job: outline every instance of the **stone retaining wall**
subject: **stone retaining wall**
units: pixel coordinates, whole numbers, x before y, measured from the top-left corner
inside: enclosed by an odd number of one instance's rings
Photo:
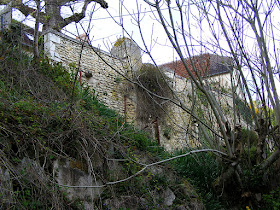
[[[98,49],[91,46],[87,43],[83,43],[83,40],[77,40],[69,37],[61,33],[53,31],[45,34],[45,51],[52,60],[56,62],[62,62],[63,65],[68,66],[71,64],[80,65],[81,74],[81,78],[85,86],[89,86],[95,93],[98,99],[110,108],[115,110],[121,115],[126,117],[127,122],[132,122],[141,129],[147,130],[158,140],[158,135],[161,143],[169,152],[175,149],[179,149],[198,146],[195,140],[198,136],[198,125],[191,121],[189,114],[170,102],[165,117],[158,119],[156,124],[154,119],[151,119],[151,122],[138,122],[136,116],[137,96],[134,85],[124,78],[133,78],[130,76],[142,66],[141,56],[141,52],[137,45],[130,40],[126,38],[121,39],[116,42],[110,53]],[[175,92],[178,96],[183,104],[190,104],[189,98],[192,93],[192,87],[190,83],[187,79],[163,70],[170,79],[170,84]],[[91,74],[91,77],[86,77],[87,73]],[[156,134],[159,129],[159,135]]]
[[[76,40],[57,32],[53,32],[45,34],[45,51],[49,55],[51,59],[57,62],[62,62],[66,66],[72,65],[74,64],[77,68],[80,63],[81,76],[82,80],[85,86],[89,86],[95,93],[99,100],[100,100],[110,108],[115,110],[122,115],[124,114],[124,95],[121,90],[120,82],[122,79],[121,75],[116,72],[113,67],[122,73],[124,73],[120,60],[114,57],[109,54],[91,46],[86,43],[82,44],[82,41]],[[85,75],[90,72],[93,76],[88,79]]]

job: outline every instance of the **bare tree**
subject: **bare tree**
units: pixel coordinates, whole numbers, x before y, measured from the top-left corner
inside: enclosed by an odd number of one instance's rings
[[[38,46],[39,34],[39,24],[42,23],[43,25],[43,30],[46,31],[50,29],[60,31],[64,27],[73,22],[78,22],[84,18],[86,14],[86,10],[88,6],[91,2],[95,2],[101,5],[102,8],[108,8],[107,2],[103,0],[85,0],[81,12],[75,14],[74,10],[72,15],[66,18],[62,17],[61,10],[62,6],[69,5],[81,2],[80,0],[71,1],[63,0],[49,0],[45,1],[41,0],[28,1],[14,0],[13,1],[1,0],[0,4],[8,5],[19,10],[26,16],[30,15],[35,18],[35,24],[33,46],[34,57],[35,59],[39,58],[39,50]],[[34,9],[31,5],[35,2],[36,7]]]
[[[10,4],[10,6],[17,9],[21,11],[25,16],[30,15],[38,19],[39,22],[43,24],[43,29],[45,30],[52,29],[60,31],[64,27],[72,22],[78,22],[84,18],[86,10],[88,6],[91,2],[95,2],[101,5],[102,8],[108,8],[107,2],[103,0],[87,0],[83,1],[77,0],[72,1],[64,0],[56,0],[36,1],[37,8],[35,9],[29,6],[31,1],[11,0],[13,1],[1,0],[0,3],[5,5]],[[84,2],[81,13],[74,13],[69,17],[64,19],[61,15],[61,7],[67,5],[74,3],[78,3],[79,2]],[[44,3],[44,8],[40,7],[40,11],[38,13],[38,3]]]
[[[279,43],[276,25],[272,15],[279,12],[280,7],[279,2],[275,0],[265,3],[257,1],[223,1],[219,0],[207,1],[182,1],[143,0],[151,9],[156,20],[162,27],[171,45],[179,57],[188,75],[192,85],[192,94],[188,105],[170,86],[173,96],[167,98],[157,95],[146,87],[138,80],[127,79],[144,90],[151,96],[165,100],[177,106],[190,116],[191,121],[195,120],[199,127],[200,135],[197,140],[207,151],[218,151],[224,155],[218,158],[223,164],[225,170],[216,184],[221,186],[229,180],[235,180],[244,194],[246,182],[244,169],[248,169],[253,173],[253,168],[262,179],[266,178],[267,171],[280,156],[279,146],[280,142],[279,128],[280,120],[280,103],[277,88],[279,81],[279,61],[277,47]],[[221,95],[205,77],[201,74],[200,69],[195,63],[194,56],[206,52],[230,57],[234,62],[234,70],[231,70],[231,88],[229,93],[232,103],[221,101]],[[91,1],[84,1],[84,5],[81,13],[75,14],[65,19],[61,17],[60,8],[70,1],[62,1],[47,0],[45,4],[45,13],[37,12],[36,16],[39,21],[44,24],[44,29],[54,29],[59,30],[71,22],[77,22],[84,17],[87,6]],[[144,51],[154,60],[143,34],[141,22],[143,18],[140,4],[137,0],[138,12],[132,16],[139,29],[139,33],[142,38]],[[25,14],[35,14],[35,10],[27,6],[20,1],[13,1],[13,7],[17,8]],[[239,119],[241,102],[244,106],[252,123]],[[252,161],[250,155],[250,149],[253,144],[257,147],[256,156],[256,162]],[[200,92],[207,104],[199,103],[197,92]],[[257,131],[255,142],[250,142],[250,136]],[[101,4],[102,8],[107,8],[107,3],[103,1],[93,1]],[[121,20],[119,24],[125,31],[126,27]],[[243,139],[244,128],[249,136]],[[248,150],[246,157],[242,154],[244,150]],[[40,1],[37,1],[37,8],[40,8]],[[120,7],[125,7],[121,0]],[[1,4],[10,2],[2,0]],[[255,101],[259,101],[257,108]],[[226,108],[232,111],[227,113]],[[189,57],[190,63],[185,59]],[[206,145],[203,141],[207,141]]]
[[[223,1],[219,0],[209,1],[180,1],[143,0],[151,9],[155,21],[161,25],[171,45],[175,50],[195,88],[201,92],[208,105],[203,115],[199,115],[200,109],[193,109],[194,106],[206,107],[196,101],[197,95],[193,94],[189,104],[183,103],[173,90],[174,97],[166,99],[188,113],[192,119],[198,122],[200,132],[202,136],[198,139],[202,144],[202,138],[208,141],[207,147],[227,152],[228,158],[221,160],[226,165],[224,173],[220,177],[218,185],[222,185],[232,179],[236,179],[244,193],[245,175],[243,169],[256,170],[261,177],[266,177],[267,171],[280,156],[279,144],[280,104],[277,88],[279,84],[279,61],[277,48],[279,44],[277,22],[273,15],[278,12],[280,7],[278,1],[261,2],[257,1]],[[231,89],[228,93],[231,103],[221,101],[220,96],[207,79],[201,74],[200,69],[195,64],[194,56],[203,53],[218,54],[232,58],[235,67],[231,72]],[[143,20],[145,15],[141,7],[143,3],[135,1],[139,12],[131,12],[123,3],[119,4],[131,14],[132,20],[138,27],[142,41],[140,45],[144,46],[144,51],[153,59],[143,32]],[[250,149],[253,144],[257,147],[255,163],[250,158]],[[240,110],[249,114],[250,123],[240,119]],[[252,134],[257,133],[255,142],[250,142],[250,137],[244,138],[245,131]],[[117,23],[130,35],[126,30],[126,25],[121,21]],[[137,85],[144,88],[139,81],[135,81]],[[246,157],[242,154],[244,150],[248,150]],[[224,108],[231,110],[229,115]],[[204,121],[208,114],[208,122]],[[218,138],[221,144],[216,143]],[[146,90],[152,95],[152,91]],[[186,58],[191,61],[189,64]],[[240,103],[244,104],[243,108]]]

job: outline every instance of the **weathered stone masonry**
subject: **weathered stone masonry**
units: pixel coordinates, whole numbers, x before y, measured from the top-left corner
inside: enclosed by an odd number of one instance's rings
[[[78,65],[80,62],[80,68],[82,72],[82,79],[85,85],[89,86],[94,91],[98,98],[100,100],[109,107],[115,110],[120,114],[126,117],[128,122],[136,122],[136,104],[137,100],[133,85],[129,84],[116,70],[127,76],[131,75],[131,71],[135,71],[140,68],[142,63],[141,58],[141,50],[135,46],[137,45],[128,42],[120,43],[112,48],[111,54],[92,47],[87,44],[82,45],[82,41],[76,40],[58,32],[52,31],[51,33],[47,33],[44,38],[45,42],[45,51],[51,59],[57,62],[61,62],[66,66],[72,63]],[[187,146],[186,141],[186,130],[184,128],[188,123],[188,117],[177,107],[171,105],[168,115],[165,119],[159,119],[159,127],[161,144],[168,150],[185,147]],[[177,76],[173,78],[173,87],[179,94],[185,92],[187,88],[186,79]],[[92,73],[92,77],[86,78],[85,73],[89,72]],[[155,132],[153,121],[148,127],[152,128],[152,132]],[[168,138],[163,133],[168,131],[170,135]],[[81,60],[79,61],[81,52]],[[181,99],[186,102],[184,98]]]
[[[199,137],[191,130],[196,130],[197,125],[192,121],[189,115],[180,108],[169,102],[169,107],[165,117],[158,119],[156,123],[152,118],[150,122],[140,122],[137,118],[137,95],[135,91],[135,86],[127,81],[123,76],[132,78],[133,73],[140,69],[142,63],[141,56],[141,52],[138,46],[129,39],[125,38],[117,41],[109,53],[98,49],[91,46],[86,43],[83,44],[83,40],[77,40],[55,31],[45,34],[44,38],[45,42],[45,51],[52,60],[56,62],[62,62],[63,65],[68,66],[71,64],[80,65],[81,77],[85,85],[90,87],[101,101],[110,108],[116,110],[118,113],[126,118],[127,122],[131,122],[140,128],[148,131],[158,139],[157,131],[159,131],[159,138],[162,145],[169,151],[182,148],[196,146],[196,142],[191,136]],[[170,84],[183,104],[191,104],[188,98],[192,91],[191,83],[184,77],[176,74],[163,66],[163,72],[170,78]],[[213,77],[212,80],[219,80],[226,77],[222,75],[218,75],[218,77]],[[88,72],[92,74],[92,77],[85,77]],[[223,81],[229,80],[227,79],[222,79]]]
[[[52,60],[63,63],[63,65],[69,66],[69,64],[75,64],[77,67],[80,62],[80,67],[82,79],[85,85],[86,85],[93,89],[99,100],[103,102],[109,107],[117,111],[122,115],[124,114],[124,97],[120,90],[120,84],[119,80],[121,79],[120,75],[109,66],[111,66],[121,72],[124,73],[121,66],[121,62],[116,58],[105,52],[95,48],[94,49],[86,43],[84,45],[78,40],[69,37],[57,32],[54,32],[45,34],[45,50]],[[92,73],[92,77],[86,79],[85,73],[89,72]],[[100,57],[94,52],[99,53]],[[106,62],[106,63],[102,60],[103,58]]]

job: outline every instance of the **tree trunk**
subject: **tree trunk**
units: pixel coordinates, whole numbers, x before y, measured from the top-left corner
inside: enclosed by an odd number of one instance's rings
[[[40,5],[40,0],[36,0],[35,2],[36,2],[37,11],[36,12],[36,20],[34,32],[34,39],[33,44],[34,58],[35,62],[37,62],[39,58],[39,50],[38,46],[39,34],[39,27]]]
[[[61,29],[61,24],[63,21],[63,19],[60,14],[61,5],[59,4],[57,0],[47,0],[45,6],[45,10],[46,12],[44,17],[43,18],[44,20],[43,31],[48,31],[46,30],[52,29],[60,31]]]

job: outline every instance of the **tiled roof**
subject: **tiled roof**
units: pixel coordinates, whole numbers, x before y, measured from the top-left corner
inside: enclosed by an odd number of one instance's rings
[[[233,68],[233,62],[232,58],[228,57],[211,54],[201,54],[203,55],[196,56],[186,59],[186,63],[191,72],[196,76],[197,76],[194,70],[195,69],[200,76],[205,77],[209,77],[217,75],[219,75],[230,72]],[[189,75],[182,61],[178,60],[179,61],[175,61],[161,65],[160,67],[164,68],[167,70],[172,71],[179,76],[187,78]]]

